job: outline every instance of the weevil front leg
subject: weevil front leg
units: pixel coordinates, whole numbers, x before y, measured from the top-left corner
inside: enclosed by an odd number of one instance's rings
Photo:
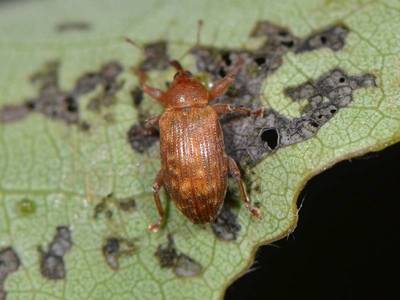
[[[249,211],[253,217],[260,218],[261,218],[261,213],[259,209],[255,207],[251,206],[251,204],[248,195],[246,191],[246,188],[242,179],[241,178],[241,174],[239,169],[235,161],[230,157],[228,157],[228,165],[229,171],[239,185],[241,196],[242,201],[243,201],[245,206]]]
[[[216,104],[211,106],[216,112],[219,116],[220,116],[227,113],[234,113],[232,112],[238,113],[249,116],[250,115],[254,115],[258,117],[263,117],[264,113],[264,108],[261,108],[254,110],[244,107],[235,107],[229,104]]]
[[[212,100],[224,94],[229,87],[234,81],[241,68],[244,63],[244,59],[240,58],[236,64],[230,72],[223,78],[213,83],[213,86],[209,92],[209,100]]]
[[[149,96],[163,104],[163,102],[164,92],[156,88],[150,86],[146,84],[146,82],[148,79],[148,77],[145,71],[141,70],[136,70],[135,73],[138,77],[139,81],[139,83],[144,93],[148,94]]]
[[[148,226],[148,230],[152,232],[157,232],[164,223],[165,219],[165,212],[160,199],[160,190],[164,184],[163,172],[164,171],[160,170],[157,175],[153,185],[153,190],[154,200],[159,216],[159,218],[157,222]]]

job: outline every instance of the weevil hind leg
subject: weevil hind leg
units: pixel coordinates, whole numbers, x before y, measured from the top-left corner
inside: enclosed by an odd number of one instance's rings
[[[230,174],[231,174],[238,184],[240,189],[241,198],[244,203],[245,206],[254,218],[261,218],[261,211],[257,208],[251,205],[246,189],[245,185],[241,177],[241,174],[239,169],[235,161],[230,157],[228,157],[228,166]]]
[[[153,190],[154,200],[159,216],[159,218],[157,222],[148,226],[148,230],[152,232],[157,232],[164,223],[165,221],[165,211],[162,205],[160,198],[160,189],[163,187],[164,183],[163,174],[162,170],[160,170],[157,175],[153,184]]]

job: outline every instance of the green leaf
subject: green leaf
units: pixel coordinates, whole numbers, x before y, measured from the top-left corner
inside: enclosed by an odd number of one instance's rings
[[[296,199],[306,181],[338,161],[383,148],[398,141],[400,137],[399,63],[400,33],[400,7],[397,1],[287,1],[254,1],[250,2],[226,1],[53,1],[43,0],[0,3],[0,106],[10,105],[16,105],[38,96],[38,87],[29,81],[29,76],[41,69],[47,61],[59,61],[59,83],[61,91],[71,91],[77,79],[85,73],[95,71],[108,62],[117,61],[124,69],[117,81],[126,80],[123,86],[116,94],[116,103],[102,108],[100,113],[88,109],[87,104],[102,91],[100,87],[80,97],[79,104],[80,118],[90,124],[90,130],[36,113],[17,111],[24,116],[13,115],[14,121],[0,123],[0,261],[3,248],[12,247],[22,264],[0,280],[0,299],[3,286],[8,299],[217,299],[223,297],[224,289],[250,265],[257,246],[284,237],[294,230],[297,219]],[[250,38],[249,34],[257,21],[267,20],[290,29],[295,36],[303,38],[332,24],[343,23],[349,30],[343,49],[335,51],[325,47],[308,52],[284,54],[282,65],[264,80],[261,100],[263,105],[289,118],[301,116],[306,101],[294,102],[284,93],[285,89],[316,80],[337,67],[350,76],[374,75],[377,86],[353,90],[353,101],[341,109],[310,138],[279,149],[261,160],[254,168],[246,170],[253,202],[259,202],[264,216],[261,221],[253,221],[242,204],[233,210],[241,227],[236,240],[224,241],[216,238],[210,227],[191,224],[170,204],[167,226],[157,234],[147,233],[147,226],[158,218],[152,198],[152,182],[160,166],[157,143],[142,153],[132,150],[126,138],[129,128],[138,121],[138,114],[132,103],[130,92],[138,83],[128,69],[143,59],[143,53],[123,43],[123,36],[132,37],[137,43],[144,44],[162,39],[168,41],[170,57],[181,58],[184,65],[195,71],[194,56],[184,54],[196,43],[196,21],[203,18],[202,44],[222,48],[240,48],[255,49],[264,38]],[[61,246],[66,275],[61,279],[49,279],[43,274],[44,254],[55,256],[49,246]],[[161,86],[174,75],[172,70],[151,72],[152,84]],[[175,254],[173,261],[164,261],[164,266],[172,265],[176,268],[161,267],[156,251]],[[142,104],[145,110],[154,114],[162,110],[146,96]],[[56,236],[57,226],[68,226],[71,237],[61,228]],[[136,208],[122,206],[128,205],[133,196]],[[112,256],[119,243],[119,253]],[[168,235],[173,238],[168,246]]]

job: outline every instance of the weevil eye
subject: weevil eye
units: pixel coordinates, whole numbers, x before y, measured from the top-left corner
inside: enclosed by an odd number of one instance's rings
[[[185,75],[190,76],[192,76],[192,73],[189,71],[185,71]]]

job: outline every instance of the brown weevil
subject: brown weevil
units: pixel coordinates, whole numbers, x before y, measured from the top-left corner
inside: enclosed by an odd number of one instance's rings
[[[144,92],[162,104],[165,109],[161,115],[147,119],[146,128],[159,127],[160,135],[161,170],[157,174],[153,187],[154,199],[159,215],[159,220],[147,228],[155,233],[165,221],[165,212],[160,200],[159,190],[164,187],[180,211],[193,223],[206,223],[213,222],[217,216],[223,204],[227,189],[229,172],[240,186],[241,197],[246,207],[254,217],[261,217],[259,209],[250,205],[249,198],[238,167],[235,161],[225,153],[222,129],[219,120],[219,116],[228,113],[234,112],[246,115],[263,115],[263,108],[253,111],[243,107],[233,107],[228,104],[222,104],[208,105],[210,101],[224,94],[235,79],[243,64],[243,60],[239,59],[231,71],[223,78],[215,82],[210,90],[208,89],[188,71],[183,69],[177,60],[169,62],[177,71],[171,84],[165,92],[146,84],[147,77],[144,71],[137,71],[140,85]]]

